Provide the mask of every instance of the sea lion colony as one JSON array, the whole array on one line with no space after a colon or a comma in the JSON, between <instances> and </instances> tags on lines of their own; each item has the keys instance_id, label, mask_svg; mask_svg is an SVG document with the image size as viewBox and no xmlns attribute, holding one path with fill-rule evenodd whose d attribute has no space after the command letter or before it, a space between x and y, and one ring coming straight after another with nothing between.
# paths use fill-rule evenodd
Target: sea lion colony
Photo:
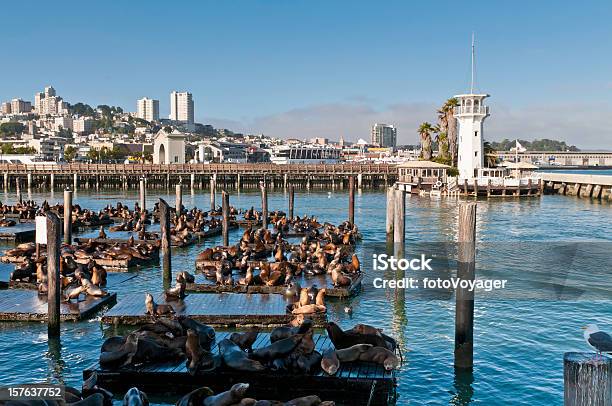
<instances>
[{"instance_id":1,"label":"sea lion colony","mask_svg":"<svg viewBox=\"0 0 612 406\"><path fill-rule=\"evenodd\" d=\"M179 316L174 319L160 317L125 336L109 337L102 345L99 361L102 368L114 370L126 367L136 367L172 361L184 360L190 374L207 371L220 370L230 370L248 372L273 371L294 374L315 374L322 370L331 375L336 374L342 363L362 361L375 363L383 366L387 371L399 367L399 360L395 353L397 346L395 340L383 334L380 330L368 325L358 324L350 330L343 331L332 322L328 328L328 334L335 348L322 354L315 350L313 323L310 319L304 319L301 324L294 326L289 325L275 328L269 335L269 344L262 347L252 348L260 333L256 330L233 334L217 343L218 352L212 354L216 338L215 330L211 327L196 321L186 316ZM335 328L342 333L341 338Z\"/></svg>"},{"instance_id":2,"label":"sea lion colony","mask_svg":"<svg viewBox=\"0 0 612 406\"><path fill-rule=\"evenodd\" d=\"M18 215L18 219L29 220L33 220L39 208L38 204L32 200L28 200L26 201L20 201L13 205L6 204L0 203L0 217L4 217L7 215Z\"/></svg>"}]
</instances>

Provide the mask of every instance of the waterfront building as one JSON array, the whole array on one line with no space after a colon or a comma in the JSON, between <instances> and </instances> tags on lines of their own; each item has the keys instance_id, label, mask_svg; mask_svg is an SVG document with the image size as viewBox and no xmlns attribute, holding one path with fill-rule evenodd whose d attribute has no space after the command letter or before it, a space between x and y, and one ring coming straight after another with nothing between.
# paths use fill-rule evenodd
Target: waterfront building
<instances>
[{"instance_id":1,"label":"waterfront building","mask_svg":"<svg viewBox=\"0 0 612 406\"><path fill-rule=\"evenodd\" d=\"M279 164L329 164L338 163L340 160L342 150L341 149L329 146L309 145L301 145L293 144L291 145L281 145L273 147L270 151L270 159L272 163Z\"/></svg>"},{"instance_id":2,"label":"waterfront building","mask_svg":"<svg viewBox=\"0 0 612 406\"><path fill-rule=\"evenodd\" d=\"M137 100L137 117L145 120L150 122L159 120L159 100L144 97L144 98Z\"/></svg>"},{"instance_id":3,"label":"waterfront building","mask_svg":"<svg viewBox=\"0 0 612 406\"><path fill-rule=\"evenodd\" d=\"M187 92L181 92L173 91L170 96L170 114L169 116L170 120L187 124L194 124L194 105L191 93Z\"/></svg>"},{"instance_id":4,"label":"waterfront building","mask_svg":"<svg viewBox=\"0 0 612 406\"><path fill-rule=\"evenodd\" d=\"M393 125L389 125L380 123L375 123L371 129L371 144L376 145L380 147L388 147L395 148L397 144L397 129Z\"/></svg>"},{"instance_id":5,"label":"waterfront building","mask_svg":"<svg viewBox=\"0 0 612 406\"><path fill-rule=\"evenodd\" d=\"M153 144L154 149L153 154L153 164L184 164L185 162L186 135L176 129L169 133L161 129L155 136Z\"/></svg>"}]
</instances>

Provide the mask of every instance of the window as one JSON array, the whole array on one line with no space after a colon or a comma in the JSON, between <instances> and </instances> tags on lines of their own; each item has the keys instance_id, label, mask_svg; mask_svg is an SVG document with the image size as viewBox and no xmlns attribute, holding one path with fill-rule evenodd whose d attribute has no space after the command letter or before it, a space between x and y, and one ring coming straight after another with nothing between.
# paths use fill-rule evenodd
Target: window
<instances>
[{"instance_id":1,"label":"window","mask_svg":"<svg viewBox=\"0 0 612 406\"><path fill-rule=\"evenodd\" d=\"M478 135L478 131L475 131L474 134L476 138Z\"/></svg>"},{"instance_id":2,"label":"window","mask_svg":"<svg viewBox=\"0 0 612 406\"><path fill-rule=\"evenodd\" d=\"M479 156L477 155L478 153L478 151L475 151L474 154L475 157Z\"/></svg>"},{"instance_id":3,"label":"window","mask_svg":"<svg viewBox=\"0 0 612 406\"><path fill-rule=\"evenodd\" d=\"M178 158L180 157L176 156L174 158L174 162L177 163L178 163Z\"/></svg>"}]
</instances>

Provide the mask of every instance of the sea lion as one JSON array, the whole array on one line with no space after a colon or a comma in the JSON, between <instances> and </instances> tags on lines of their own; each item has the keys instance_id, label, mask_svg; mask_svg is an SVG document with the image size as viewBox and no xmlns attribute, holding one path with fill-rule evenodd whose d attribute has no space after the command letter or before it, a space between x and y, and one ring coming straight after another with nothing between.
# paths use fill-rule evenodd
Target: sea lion
<instances>
[{"instance_id":1,"label":"sea lion","mask_svg":"<svg viewBox=\"0 0 612 406\"><path fill-rule=\"evenodd\" d=\"M302 288L300 291L299 303L299 307L305 306L309 304L310 303L309 300L308 289L306 288Z\"/></svg>"},{"instance_id":2,"label":"sea lion","mask_svg":"<svg viewBox=\"0 0 612 406\"><path fill-rule=\"evenodd\" d=\"M163 304L158 304L154 301L153 297L150 293L146 293L145 298L146 314L154 316L170 314L176 313L175 312L171 305Z\"/></svg>"},{"instance_id":3,"label":"sea lion","mask_svg":"<svg viewBox=\"0 0 612 406\"><path fill-rule=\"evenodd\" d=\"M308 290L307 295L308 293L308 303L312 304L313 302L314 304L319 290L317 286L313 284Z\"/></svg>"},{"instance_id":4,"label":"sea lion","mask_svg":"<svg viewBox=\"0 0 612 406\"><path fill-rule=\"evenodd\" d=\"M309 395L311 396L306 396L298 398L293 399L287 402L285 402L283 406L318 406L322 403L320 398L318 396L314 395Z\"/></svg>"},{"instance_id":5,"label":"sea lion","mask_svg":"<svg viewBox=\"0 0 612 406\"><path fill-rule=\"evenodd\" d=\"M315 299L315 304L318 306L325 306L325 303L324 298L326 294L326 290L327 289L323 288L318 291L318 292Z\"/></svg>"},{"instance_id":6,"label":"sea lion","mask_svg":"<svg viewBox=\"0 0 612 406\"><path fill-rule=\"evenodd\" d=\"M346 330L347 333L364 334L366 334L381 335L382 331L382 329L376 328L370 325L362 324L356 324L354 327L349 330Z\"/></svg>"},{"instance_id":7,"label":"sea lion","mask_svg":"<svg viewBox=\"0 0 612 406\"><path fill-rule=\"evenodd\" d=\"M198 334L200 342L201 347L206 350L210 351L211 346L215 341L215 330L209 326L194 320L188 317L183 315L178 315L177 319L180 324L185 330L190 329L194 330Z\"/></svg>"},{"instance_id":8,"label":"sea lion","mask_svg":"<svg viewBox=\"0 0 612 406\"><path fill-rule=\"evenodd\" d=\"M190 374L193 376L200 366L209 367L213 361L211 354L203 349L200 344L198 333L191 329L187 329L187 339L185 345L187 360L187 368Z\"/></svg>"},{"instance_id":9,"label":"sea lion","mask_svg":"<svg viewBox=\"0 0 612 406\"><path fill-rule=\"evenodd\" d=\"M313 351L307 354L302 354L297 358L296 363L301 373L308 374L315 372L321 364L322 357L320 353L316 351Z\"/></svg>"},{"instance_id":10,"label":"sea lion","mask_svg":"<svg viewBox=\"0 0 612 406\"><path fill-rule=\"evenodd\" d=\"M176 277L176 281L179 282L183 281L186 283L194 283L195 281L195 276L186 271L181 271L183 272L178 273Z\"/></svg>"},{"instance_id":11,"label":"sea lion","mask_svg":"<svg viewBox=\"0 0 612 406\"><path fill-rule=\"evenodd\" d=\"M394 369L399 366L399 358L392 352L386 348L382 347L370 347L367 351L360 353L358 359L361 361L375 362L384 366L385 370L389 371ZM340 350L343 351L348 351L346 350Z\"/></svg>"},{"instance_id":12,"label":"sea lion","mask_svg":"<svg viewBox=\"0 0 612 406\"><path fill-rule=\"evenodd\" d=\"M214 393L210 388L206 387L201 387L191 392L184 396L176 402L176 406L201 406L206 398L214 394Z\"/></svg>"},{"instance_id":13,"label":"sea lion","mask_svg":"<svg viewBox=\"0 0 612 406\"><path fill-rule=\"evenodd\" d=\"M129 334L125 339L122 345L117 348L117 343L113 343L112 349L110 345L106 346L103 344L99 359L101 367L106 368L114 369L131 363L133 357L137 350L138 344L138 337L133 334Z\"/></svg>"},{"instance_id":14,"label":"sea lion","mask_svg":"<svg viewBox=\"0 0 612 406\"><path fill-rule=\"evenodd\" d=\"M135 387L133 387L127 391L123 399L123 406L148 406L149 402L148 398L146 394Z\"/></svg>"},{"instance_id":15,"label":"sea lion","mask_svg":"<svg viewBox=\"0 0 612 406\"><path fill-rule=\"evenodd\" d=\"M309 305L302 306L292 310L292 314L296 315L299 314L305 314L322 313L326 312L326 307L323 305L311 304L307 304Z\"/></svg>"},{"instance_id":16,"label":"sea lion","mask_svg":"<svg viewBox=\"0 0 612 406\"><path fill-rule=\"evenodd\" d=\"M205 399L203 405L206 406L230 406L235 404L241 401L245 396L245 394L249 387L249 383L237 383L232 386L230 390L222 392L216 395L210 396Z\"/></svg>"},{"instance_id":17,"label":"sea lion","mask_svg":"<svg viewBox=\"0 0 612 406\"><path fill-rule=\"evenodd\" d=\"M254 372L266 370L265 366L258 361L249 358L245 352L240 349L240 347L229 339L224 339L219 344L219 350L224 364L230 368L237 370Z\"/></svg>"},{"instance_id":18,"label":"sea lion","mask_svg":"<svg viewBox=\"0 0 612 406\"><path fill-rule=\"evenodd\" d=\"M289 337L279 340L265 347L259 348L251 353L251 358L258 360L270 361L276 358L281 358L287 356L295 349L302 339L303 335L301 334L295 334Z\"/></svg>"},{"instance_id":19,"label":"sea lion","mask_svg":"<svg viewBox=\"0 0 612 406\"><path fill-rule=\"evenodd\" d=\"M166 300L175 299L184 299L186 296L185 292L186 286L185 282L183 281L179 282L177 281L174 288L170 288L165 290L164 293Z\"/></svg>"},{"instance_id":20,"label":"sea lion","mask_svg":"<svg viewBox=\"0 0 612 406\"><path fill-rule=\"evenodd\" d=\"M372 348L375 348L370 344L356 344L356 345L343 349L336 349L336 356L340 362L351 362L356 361L360 359L360 355L366 352Z\"/></svg>"},{"instance_id":21,"label":"sea lion","mask_svg":"<svg viewBox=\"0 0 612 406\"><path fill-rule=\"evenodd\" d=\"M334 349L329 349L324 352L320 364L323 371L330 375L334 375L338 370L340 366L340 362Z\"/></svg>"},{"instance_id":22,"label":"sea lion","mask_svg":"<svg viewBox=\"0 0 612 406\"><path fill-rule=\"evenodd\" d=\"M344 331L334 322L328 322L326 329L329 337L336 349L342 349L350 347L356 344L370 344L373 346L379 346L388 348L392 351L396 349L394 345L379 334L359 334L354 332Z\"/></svg>"},{"instance_id":23,"label":"sea lion","mask_svg":"<svg viewBox=\"0 0 612 406\"><path fill-rule=\"evenodd\" d=\"M258 336L259 332L255 330L250 331L243 333L239 333L235 332L230 335L230 340L236 344L243 350L248 352L252 352L252 345L256 340Z\"/></svg>"},{"instance_id":24,"label":"sea lion","mask_svg":"<svg viewBox=\"0 0 612 406\"><path fill-rule=\"evenodd\" d=\"M81 394L84 399L91 395L96 394L101 394L103 397L103 404L106 406L112 406L113 402L113 394L107 390L98 386L97 384L98 374L94 371L87 380L84 381L82 387Z\"/></svg>"}]
</instances>

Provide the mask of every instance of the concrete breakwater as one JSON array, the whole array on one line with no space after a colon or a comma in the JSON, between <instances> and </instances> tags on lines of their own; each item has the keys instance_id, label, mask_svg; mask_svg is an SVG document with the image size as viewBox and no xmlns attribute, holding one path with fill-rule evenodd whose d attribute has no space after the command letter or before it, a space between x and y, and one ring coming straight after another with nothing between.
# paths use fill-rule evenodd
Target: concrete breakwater
<instances>
[{"instance_id":1,"label":"concrete breakwater","mask_svg":"<svg viewBox=\"0 0 612 406\"><path fill-rule=\"evenodd\" d=\"M219 186L225 188L256 188L262 180L272 188L292 185L299 188L348 188L349 178L354 177L357 188L378 188L393 184L397 179L397 169L395 165L383 164L301 164L279 165L262 163L258 164L173 164L165 165L143 164L78 164L37 164L31 165L9 164L0 164L0 171L3 175L3 184L5 189L37 188L42 189L68 186L74 189L83 188L138 188L140 179L145 177L148 188L168 188L180 183L195 189L206 189L212 180Z\"/></svg>"},{"instance_id":2,"label":"concrete breakwater","mask_svg":"<svg viewBox=\"0 0 612 406\"><path fill-rule=\"evenodd\" d=\"M587 198L591 198L612 201L612 176L608 175L595 175L585 174L563 173L541 173L541 177L544 184L544 192L548 194L559 194Z\"/></svg>"}]
</instances>

